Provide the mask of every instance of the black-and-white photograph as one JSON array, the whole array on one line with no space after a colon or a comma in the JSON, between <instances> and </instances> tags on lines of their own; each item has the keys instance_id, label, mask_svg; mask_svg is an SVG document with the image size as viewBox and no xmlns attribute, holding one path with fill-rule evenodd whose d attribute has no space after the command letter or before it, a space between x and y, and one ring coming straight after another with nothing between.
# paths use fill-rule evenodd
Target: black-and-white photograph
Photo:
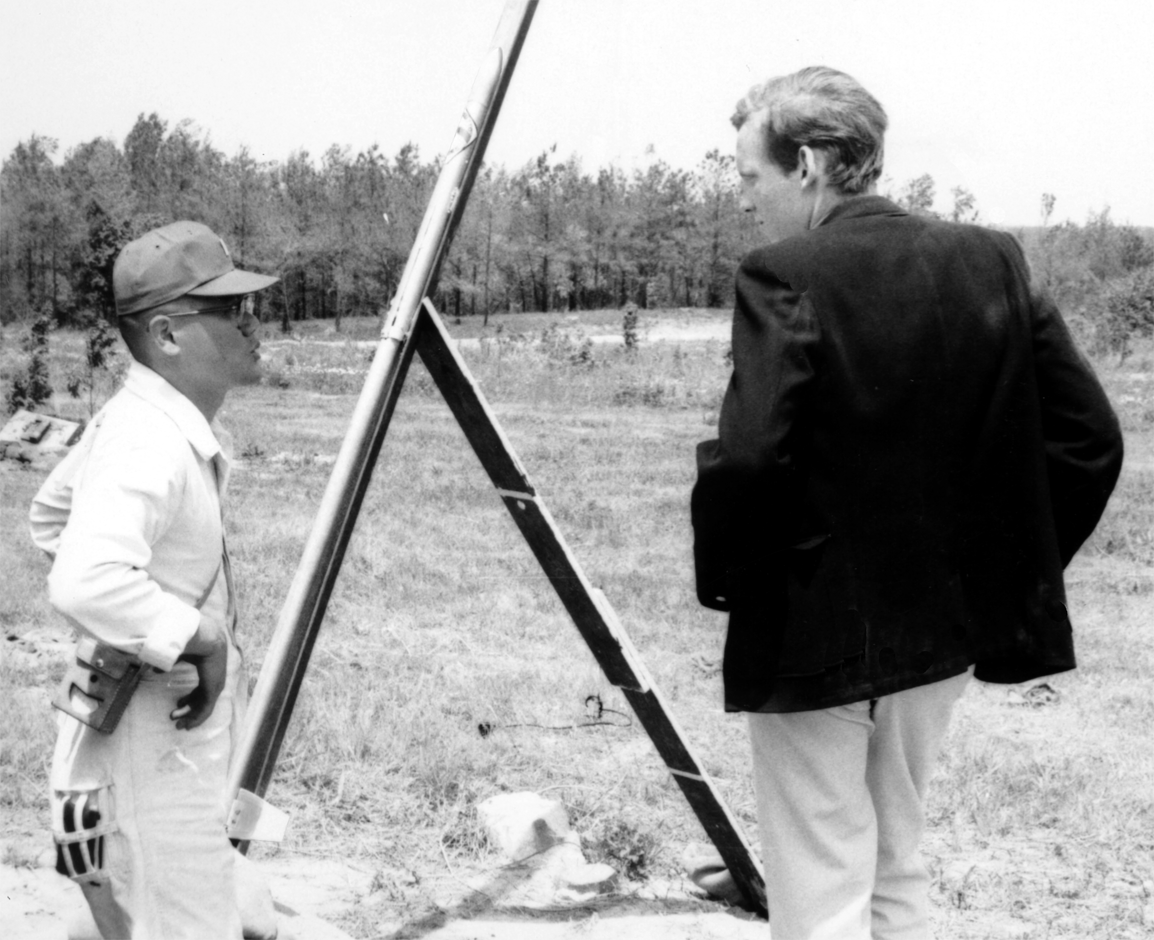
<instances>
[{"instance_id":1,"label":"black-and-white photograph","mask_svg":"<svg viewBox=\"0 0 1154 940\"><path fill-rule=\"evenodd\" d=\"M326 4L8 3L0 43L0 661L0 937L17 940L1140 940L1154 932L1154 181L1154 13L1133 0L1083 4L837 0L800 6L741 0L339 0Z\"/></svg>"}]
</instances>

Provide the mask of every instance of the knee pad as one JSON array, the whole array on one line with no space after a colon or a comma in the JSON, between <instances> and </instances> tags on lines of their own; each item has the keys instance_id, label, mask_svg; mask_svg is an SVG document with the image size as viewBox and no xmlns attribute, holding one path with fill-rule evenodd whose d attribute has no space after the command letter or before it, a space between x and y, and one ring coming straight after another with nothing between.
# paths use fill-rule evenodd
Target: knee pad
<instances>
[{"instance_id":1,"label":"knee pad","mask_svg":"<svg viewBox=\"0 0 1154 940\"><path fill-rule=\"evenodd\" d=\"M75 881L95 885L106 883L108 879L105 855L105 834L117 831L118 827L111 813L110 787L96 790L78 791L57 791L52 794L53 835L57 850L56 871Z\"/></svg>"}]
</instances>

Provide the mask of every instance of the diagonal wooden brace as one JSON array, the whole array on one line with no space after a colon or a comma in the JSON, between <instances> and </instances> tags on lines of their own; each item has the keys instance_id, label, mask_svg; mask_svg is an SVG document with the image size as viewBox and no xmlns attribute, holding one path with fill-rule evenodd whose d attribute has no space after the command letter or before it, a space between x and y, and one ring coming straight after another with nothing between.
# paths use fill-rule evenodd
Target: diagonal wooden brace
<instances>
[{"instance_id":1,"label":"diagonal wooden brace","mask_svg":"<svg viewBox=\"0 0 1154 940\"><path fill-rule=\"evenodd\" d=\"M738 824L673 718L604 593L591 585L530 481L478 385L469 372L429 299L424 299L414 334L416 349L529 546L610 683L620 687L750 906L765 909L764 883L760 867Z\"/></svg>"}]
</instances>

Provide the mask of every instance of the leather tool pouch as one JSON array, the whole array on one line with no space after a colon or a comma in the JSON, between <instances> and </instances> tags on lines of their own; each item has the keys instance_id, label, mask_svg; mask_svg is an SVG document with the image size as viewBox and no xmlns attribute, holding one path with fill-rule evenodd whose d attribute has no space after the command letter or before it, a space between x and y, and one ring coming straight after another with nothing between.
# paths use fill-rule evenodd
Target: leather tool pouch
<instances>
[{"instance_id":1,"label":"leather tool pouch","mask_svg":"<svg viewBox=\"0 0 1154 940\"><path fill-rule=\"evenodd\" d=\"M89 637L84 637L78 642L75 662L67 672L52 705L101 733L110 734L114 731L140 680L144 664L136 657L114 647L102 644Z\"/></svg>"},{"instance_id":2,"label":"leather tool pouch","mask_svg":"<svg viewBox=\"0 0 1154 940\"><path fill-rule=\"evenodd\" d=\"M53 707L71 716L101 733L110 734L115 730L142 676L143 670L152 668L133 655L89 637L82 637L77 644L75 663L68 670L52 703ZM218 579L222 565L218 565L211 580L195 604L197 611L203 607Z\"/></svg>"}]
</instances>

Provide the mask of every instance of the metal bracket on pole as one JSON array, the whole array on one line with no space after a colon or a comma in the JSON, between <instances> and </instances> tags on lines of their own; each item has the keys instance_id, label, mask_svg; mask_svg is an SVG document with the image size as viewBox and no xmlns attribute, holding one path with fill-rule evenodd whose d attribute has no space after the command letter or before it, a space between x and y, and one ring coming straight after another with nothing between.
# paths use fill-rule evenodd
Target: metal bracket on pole
<instances>
[{"instance_id":1,"label":"metal bracket on pole","mask_svg":"<svg viewBox=\"0 0 1154 940\"><path fill-rule=\"evenodd\" d=\"M536 6L536 0L508 0L491 49L478 75L398 287L379 344L275 630L248 710L248 717L229 782L233 797L244 791L253 799L265 795L323 617L413 353L418 352L504 503L610 683L620 687L751 907L764 908L764 882L751 847L676 723L606 597L589 582L532 484L428 298L434 293L437 275L464 207Z\"/></svg>"}]
</instances>

